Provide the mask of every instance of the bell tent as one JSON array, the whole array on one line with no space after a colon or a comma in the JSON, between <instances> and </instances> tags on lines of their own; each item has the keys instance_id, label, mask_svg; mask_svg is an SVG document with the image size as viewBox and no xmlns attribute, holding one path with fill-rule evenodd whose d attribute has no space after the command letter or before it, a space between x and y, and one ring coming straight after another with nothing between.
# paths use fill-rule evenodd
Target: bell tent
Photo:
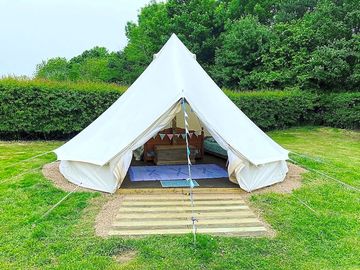
<instances>
[{"instance_id":1,"label":"bell tent","mask_svg":"<svg viewBox=\"0 0 360 270\"><path fill-rule=\"evenodd\" d=\"M196 61L195 57L177 37L173 34L146 69L121 97L93 122L76 136L55 151L60 162L60 171L68 180L76 184L88 188L113 193L119 188L129 169L134 151L167 126L182 108L181 103L184 99L192 113L198 118L207 131L227 153L228 159L228 169L229 180L238 184L243 189L249 192L284 180L288 170L286 162L289 152L276 143L254 124L223 92Z\"/></svg>"}]
</instances>

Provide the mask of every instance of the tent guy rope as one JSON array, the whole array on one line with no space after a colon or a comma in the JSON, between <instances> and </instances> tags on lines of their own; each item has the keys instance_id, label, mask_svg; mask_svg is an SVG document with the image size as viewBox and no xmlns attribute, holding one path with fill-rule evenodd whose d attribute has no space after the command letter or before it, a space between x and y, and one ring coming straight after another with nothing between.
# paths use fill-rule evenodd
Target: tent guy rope
<instances>
[{"instance_id":1,"label":"tent guy rope","mask_svg":"<svg viewBox=\"0 0 360 270\"><path fill-rule=\"evenodd\" d=\"M6 169L14 166L18 164L32 160L37 158L48 154L54 152L52 151L53 150L49 151L36 155L26 159L15 162L3 168L4 169Z\"/></svg>"},{"instance_id":2,"label":"tent guy rope","mask_svg":"<svg viewBox=\"0 0 360 270\"><path fill-rule=\"evenodd\" d=\"M56 208L72 194L78 189L81 187L82 183L79 184L81 185L77 185L73 190L69 192L56 203L50 208L37 220L32 224L35 225L39 222L37 221L39 221L47 216Z\"/></svg>"},{"instance_id":3,"label":"tent guy rope","mask_svg":"<svg viewBox=\"0 0 360 270\"><path fill-rule=\"evenodd\" d=\"M301 199L293 194L291 195L296 198L300 203L311 211L317 216L318 214L318 212L313 209L309 204L305 202Z\"/></svg>"},{"instance_id":4,"label":"tent guy rope","mask_svg":"<svg viewBox=\"0 0 360 270\"><path fill-rule=\"evenodd\" d=\"M299 166L303 168L312 172L314 172L325 177L334 181L348 188L349 189L359 192L360 192L360 189L344 182L336 178L326 174L320 171L313 169L307 167L294 160L290 158L289 159L290 161Z\"/></svg>"},{"instance_id":5,"label":"tent guy rope","mask_svg":"<svg viewBox=\"0 0 360 270\"><path fill-rule=\"evenodd\" d=\"M41 165L41 166L27 170L26 170L19 174L12 176L8 178L2 179L0 179L0 184L4 184L9 182L14 179L18 179L17 178L27 174L30 173L35 172L40 169L42 169L43 165ZM54 162L48 163L51 164L57 161L52 161Z\"/></svg>"},{"instance_id":6,"label":"tent guy rope","mask_svg":"<svg viewBox=\"0 0 360 270\"><path fill-rule=\"evenodd\" d=\"M195 247L196 245L196 235L197 229L196 224L197 220L194 215L194 205L193 190L194 184L192 179L191 170L191 165L190 154L191 154L188 141L189 132L188 127L189 129L188 120L188 116L186 112L185 102L185 98L182 98L181 103L184 116L185 130L186 135L185 137L186 147L186 151L188 167L188 172L189 178L187 179L189 183L190 189L190 197L192 214L191 221L192 221L193 235L193 242Z\"/></svg>"}]
</instances>

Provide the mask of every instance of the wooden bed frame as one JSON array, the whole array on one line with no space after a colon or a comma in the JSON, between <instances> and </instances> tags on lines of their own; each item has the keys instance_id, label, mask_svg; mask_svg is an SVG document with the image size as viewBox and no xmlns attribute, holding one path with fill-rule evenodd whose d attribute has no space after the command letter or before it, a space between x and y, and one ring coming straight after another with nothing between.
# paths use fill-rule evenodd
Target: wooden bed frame
<instances>
[{"instance_id":1,"label":"wooden bed frame","mask_svg":"<svg viewBox=\"0 0 360 270\"><path fill-rule=\"evenodd\" d=\"M182 138L182 136L177 137L175 134L185 134L185 129L175 127L177 128L168 128L161 131L153 138L147 141L144 145L144 153L143 158L145 162L154 161L155 157L155 146L164 145L186 145L186 140ZM194 147L197 153L195 157L197 159L202 159L204 156L204 149L203 145L204 139L204 132L202 128L201 135L193 135L190 139L188 136L188 142L190 146ZM172 134L175 136L171 139L166 135L162 140L159 134ZM189 133L194 133L194 130L189 130Z\"/></svg>"}]
</instances>

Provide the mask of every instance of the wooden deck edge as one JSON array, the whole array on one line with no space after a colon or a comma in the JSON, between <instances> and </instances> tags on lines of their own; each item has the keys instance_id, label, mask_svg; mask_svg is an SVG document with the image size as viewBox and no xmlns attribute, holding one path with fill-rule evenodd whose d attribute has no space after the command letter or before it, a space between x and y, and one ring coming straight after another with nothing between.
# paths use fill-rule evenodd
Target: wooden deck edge
<instances>
[{"instance_id":1,"label":"wooden deck edge","mask_svg":"<svg viewBox=\"0 0 360 270\"><path fill-rule=\"evenodd\" d=\"M122 194L159 194L166 193L170 194L172 193L185 194L189 194L190 191L189 188L139 188L135 189L125 188L121 189L121 188L115 193ZM244 190L243 192L240 188L194 188L193 190L193 194L212 193L229 193L244 194Z\"/></svg>"},{"instance_id":2,"label":"wooden deck edge","mask_svg":"<svg viewBox=\"0 0 360 270\"><path fill-rule=\"evenodd\" d=\"M196 231L201 234L240 234L245 236L247 235L249 236L253 234L266 234L266 228L262 226L258 227L250 227L228 228L200 228ZM113 229L109 231L109 235L130 236L142 235L146 235L181 234L187 234L192 233L192 228L186 229L156 229L150 230L152 229L146 230L115 230Z\"/></svg>"}]
</instances>

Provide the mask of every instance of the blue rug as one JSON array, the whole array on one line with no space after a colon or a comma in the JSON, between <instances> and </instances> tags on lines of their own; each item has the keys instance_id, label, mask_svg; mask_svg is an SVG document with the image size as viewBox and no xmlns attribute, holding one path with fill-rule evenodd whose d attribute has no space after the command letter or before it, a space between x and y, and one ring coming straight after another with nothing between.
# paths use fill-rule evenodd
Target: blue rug
<instances>
[{"instance_id":1,"label":"blue rug","mask_svg":"<svg viewBox=\"0 0 360 270\"><path fill-rule=\"evenodd\" d=\"M184 179L182 180L161 180L160 182L162 186L163 187L167 188L172 187L190 187L189 183L190 182ZM200 185L194 180L193 179L193 183L195 187L198 187Z\"/></svg>"},{"instance_id":2,"label":"blue rug","mask_svg":"<svg viewBox=\"0 0 360 270\"><path fill-rule=\"evenodd\" d=\"M131 181L145 181L168 180L180 180L189 178L188 171L188 165L162 165L160 166L131 166L129 170L129 176ZM191 166L192 179L200 179L223 178L227 178L228 174L226 170L218 165L214 164L197 164Z\"/></svg>"}]
</instances>

